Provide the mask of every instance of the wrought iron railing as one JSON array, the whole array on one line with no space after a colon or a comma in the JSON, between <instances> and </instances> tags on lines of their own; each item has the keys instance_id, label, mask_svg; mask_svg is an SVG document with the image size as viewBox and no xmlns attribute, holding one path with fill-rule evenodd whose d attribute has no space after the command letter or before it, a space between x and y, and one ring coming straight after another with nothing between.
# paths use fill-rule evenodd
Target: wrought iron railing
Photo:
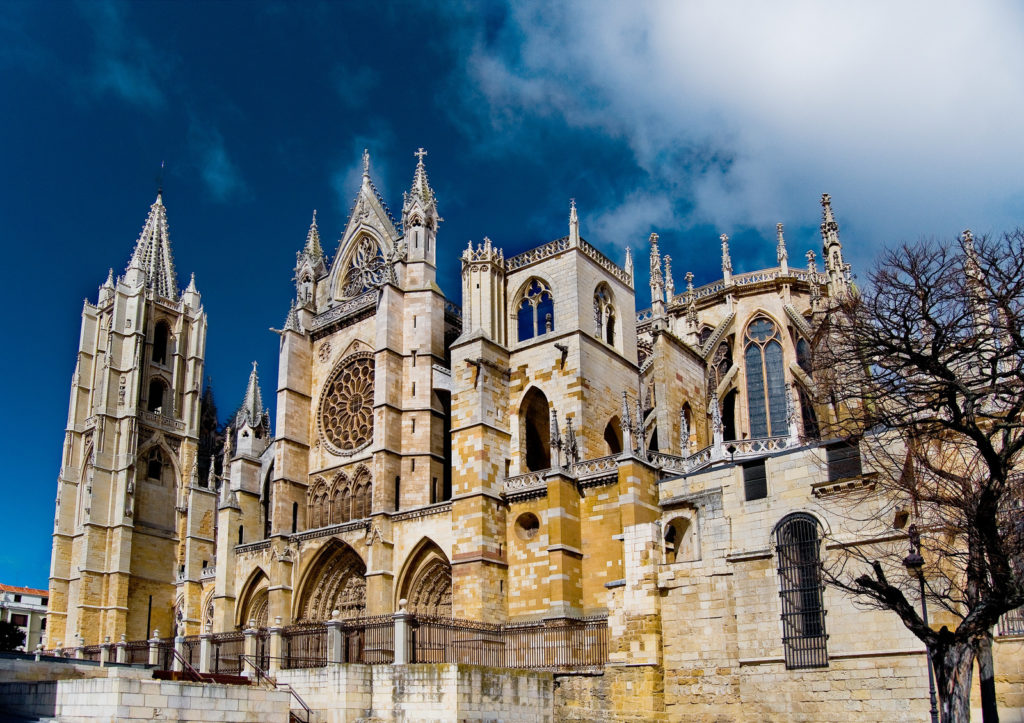
<instances>
[{"instance_id":1,"label":"wrought iron railing","mask_svg":"<svg viewBox=\"0 0 1024 723\"><path fill-rule=\"evenodd\" d=\"M456 663L485 665L492 667L501 667L504 657L504 642L500 625L446 618L421 616L411 619L408 628L409 663Z\"/></svg>"},{"instance_id":2,"label":"wrought iron railing","mask_svg":"<svg viewBox=\"0 0 1024 723\"><path fill-rule=\"evenodd\" d=\"M323 667L327 662L327 631L326 624L319 622L315 622L288 626L282 633L282 660L281 667L285 669Z\"/></svg>"},{"instance_id":3,"label":"wrought iron railing","mask_svg":"<svg viewBox=\"0 0 1024 723\"><path fill-rule=\"evenodd\" d=\"M999 636L1013 636L1024 635L1024 606L1010 611L1001 616L997 628Z\"/></svg>"},{"instance_id":4,"label":"wrought iron railing","mask_svg":"<svg viewBox=\"0 0 1024 723\"><path fill-rule=\"evenodd\" d=\"M196 635L184 637L182 655L186 662L193 667L198 667L200 664L200 637Z\"/></svg>"},{"instance_id":5,"label":"wrought iron railing","mask_svg":"<svg viewBox=\"0 0 1024 723\"><path fill-rule=\"evenodd\" d=\"M101 645L90 645L88 646L84 646L82 650L82 659L99 662L101 658Z\"/></svg>"},{"instance_id":6,"label":"wrought iron railing","mask_svg":"<svg viewBox=\"0 0 1024 723\"><path fill-rule=\"evenodd\" d=\"M385 615L341 620L340 631L342 638L342 660L336 662L356 662L370 664L394 663L394 621L392 615Z\"/></svg>"},{"instance_id":7,"label":"wrought iron railing","mask_svg":"<svg viewBox=\"0 0 1024 723\"><path fill-rule=\"evenodd\" d=\"M240 675L242 668L241 657L244 652L244 634L240 632L226 632L213 634L211 640L213 673Z\"/></svg>"},{"instance_id":8,"label":"wrought iron railing","mask_svg":"<svg viewBox=\"0 0 1024 723\"><path fill-rule=\"evenodd\" d=\"M125 650L125 662L132 664L148 664L149 658L149 642L145 640L139 641L131 641L126 643Z\"/></svg>"}]
</instances>

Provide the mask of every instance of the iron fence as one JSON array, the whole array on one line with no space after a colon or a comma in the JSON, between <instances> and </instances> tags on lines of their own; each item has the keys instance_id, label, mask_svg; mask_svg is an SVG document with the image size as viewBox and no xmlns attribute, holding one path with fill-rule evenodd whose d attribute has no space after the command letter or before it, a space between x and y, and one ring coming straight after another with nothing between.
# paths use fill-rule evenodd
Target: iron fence
<instances>
[{"instance_id":1,"label":"iron fence","mask_svg":"<svg viewBox=\"0 0 1024 723\"><path fill-rule=\"evenodd\" d=\"M101 645L90 645L88 646L84 646L82 650L82 659L86 660L99 662L101 654Z\"/></svg>"},{"instance_id":2,"label":"iron fence","mask_svg":"<svg viewBox=\"0 0 1024 723\"><path fill-rule=\"evenodd\" d=\"M479 622L422 616L411 618L408 628L409 663L457 663L476 664L498 667L502 666L504 646L501 626Z\"/></svg>"},{"instance_id":3,"label":"iron fence","mask_svg":"<svg viewBox=\"0 0 1024 723\"><path fill-rule=\"evenodd\" d=\"M282 631L282 668L290 669L295 668L309 668L325 666L327 662L327 628L325 623L319 622L314 622L289 626Z\"/></svg>"},{"instance_id":4,"label":"iron fence","mask_svg":"<svg viewBox=\"0 0 1024 723\"><path fill-rule=\"evenodd\" d=\"M126 644L126 662L130 664L148 664L149 658L149 642L145 640L140 641L131 641Z\"/></svg>"},{"instance_id":5,"label":"iron fence","mask_svg":"<svg viewBox=\"0 0 1024 723\"><path fill-rule=\"evenodd\" d=\"M592 617L580 619L568 618L555 619L534 623L505 625L503 629L504 649L503 667L516 668L568 669L579 668L594 668L603 666L608 658L608 626L606 617Z\"/></svg>"},{"instance_id":6,"label":"iron fence","mask_svg":"<svg viewBox=\"0 0 1024 723\"><path fill-rule=\"evenodd\" d=\"M200 665L200 638L197 634L192 636L186 636L184 640L182 653L187 663L193 667L198 669Z\"/></svg>"},{"instance_id":7,"label":"iron fence","mask_svg":"<svg viewBox=\"0 0 1024 723\"><path fill-rule=\"evenodd\" d=\"M213 672L225 674L240 675L242 669L241 656L244 652L244 632L225 632L213 634L211 639Z\"/></svg>"}]
</instances>

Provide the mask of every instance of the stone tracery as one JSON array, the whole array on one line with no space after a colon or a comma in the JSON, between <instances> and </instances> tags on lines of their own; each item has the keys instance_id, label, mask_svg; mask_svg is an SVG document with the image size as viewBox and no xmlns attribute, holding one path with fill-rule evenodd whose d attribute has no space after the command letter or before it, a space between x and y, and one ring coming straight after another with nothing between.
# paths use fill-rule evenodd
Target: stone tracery
<instances>
[{"instance_id":1,"label":"stone tracery","mask_svg":"<svg viewBox=\"0 0 1024 723\"><path fill-rule=\"evenodd\" d=\"M334 609L340 610L342 618L360 617L364 612L366 603L366 566L351 548L339 542L330 542L310 568L299 608L298 617L299 621L314 621L331 619Z\"/></svg>"},{"instance_id":2,"label":"stone tracery","mask_svg":"<svg viewBox=\"0 0 1024 723\"><path fill-rule=\"evenodd\" d=\"M342 360L334 370L324 387L320 406L319 423L322 439L332 451L342 454L351 454L371 443L373 432L374 363L371 352L359 352Z\"/></svg>"}]
</instances>

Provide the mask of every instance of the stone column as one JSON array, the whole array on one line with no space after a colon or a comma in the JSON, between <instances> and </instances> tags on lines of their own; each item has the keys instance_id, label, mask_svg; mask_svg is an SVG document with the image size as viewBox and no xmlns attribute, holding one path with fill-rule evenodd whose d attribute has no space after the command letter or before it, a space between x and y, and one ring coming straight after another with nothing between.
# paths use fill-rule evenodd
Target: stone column
<instances>
[{"instance_id":1,"label":"stone column","mask_svg":"<svg viewBox=\"0 0 1024 723\"><path fill-rule=\"evenodd\" d=\"M245 636L244 645L244 654L248 661L255 661L257 650L257 638L258 632L255 619L251 619L247 628L243 631ZM251 669L251 662L245 662L241 667L241 675L248 677L256 677L255 671Z\"/></svg>"},{"instance_id":2,"label":"stone column","mask_svg":"<svg viewBox=\"0 0 1024 723\"><path fill-rule=\"evenodd\" d=\"M202 673L212 673L212 661L213 647L212 643L213 635L210 631L210 626L207 626L207 630L200 635L200 660L199 671Z\"/></svg>"},{"instance_id":3,"label":"stone column","mask_svg":"<svg viewBox=\"0 0 1024 723\"><path fill-rule=\"evenodd\" d=\"M394 665L409 664L411 651L408 648L409 634L409 620L411 616L406 609L407 600L402 598L399 602L399 611L394 614Z\"/></svg>"},{"instance_id":4,"label":"stone column","mask_svg":"<svg viewBox=\"0 0 1024 723\"><path fill-rule=\"evenodd\" d=\"M156 667L159 663L159 629L153 629L153 636L149 641L149 654L148 665Z\"/></svg>"},{"instance_id":5,"label":"stone column","mask_svg":"<svg viewBox=\"0 0 1024 723\"><path fill-rule=\"evenodd\" d=\"M269 628L269 642L270 646L269 655L268 673L274 675L278 673L281 667L281 660L283 656L283 636L282 617L277 615L274 619L274 626Z\"/></svg>"},{"instance_id":6,"label":"stone column","mask_svg":"<svg viewBox=\"0 0 1024 723\"><path fill-rule=\"evenodd\" d=\"M121 634L120 639L116 645L116 663L127 663L127 643L125 634Z\"/></svg>"}]
</instances>

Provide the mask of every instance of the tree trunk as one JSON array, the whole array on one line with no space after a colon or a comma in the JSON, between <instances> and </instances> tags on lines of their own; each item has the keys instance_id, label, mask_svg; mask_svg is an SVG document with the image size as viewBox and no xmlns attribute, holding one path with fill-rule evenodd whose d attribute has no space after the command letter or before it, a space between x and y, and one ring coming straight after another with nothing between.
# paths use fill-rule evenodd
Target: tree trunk
<instances>
[{"instance_id":1,"label":"tree trunk","mask_svg":"<svg viewBox=\"0 0 1024 723\"><path fill-rule=\"evenodd\" d=\"M998 723L998 716L992 647L992 637L986 634L978 637L975 641L975 652L978 664L982 711L984 723Z\"/></svg>"},{"instance_id":2,"label":"tree trunk","mask_svg":"<svg viewBox=\"0 0 1024 723\"><path fill-rule=\"evenodd\" d=\"M969 642L951 642L933 647L932 660L939 702L940 723L967 723L970 719L970 697L975 651Z\"/></svg>"}]
</instances>

